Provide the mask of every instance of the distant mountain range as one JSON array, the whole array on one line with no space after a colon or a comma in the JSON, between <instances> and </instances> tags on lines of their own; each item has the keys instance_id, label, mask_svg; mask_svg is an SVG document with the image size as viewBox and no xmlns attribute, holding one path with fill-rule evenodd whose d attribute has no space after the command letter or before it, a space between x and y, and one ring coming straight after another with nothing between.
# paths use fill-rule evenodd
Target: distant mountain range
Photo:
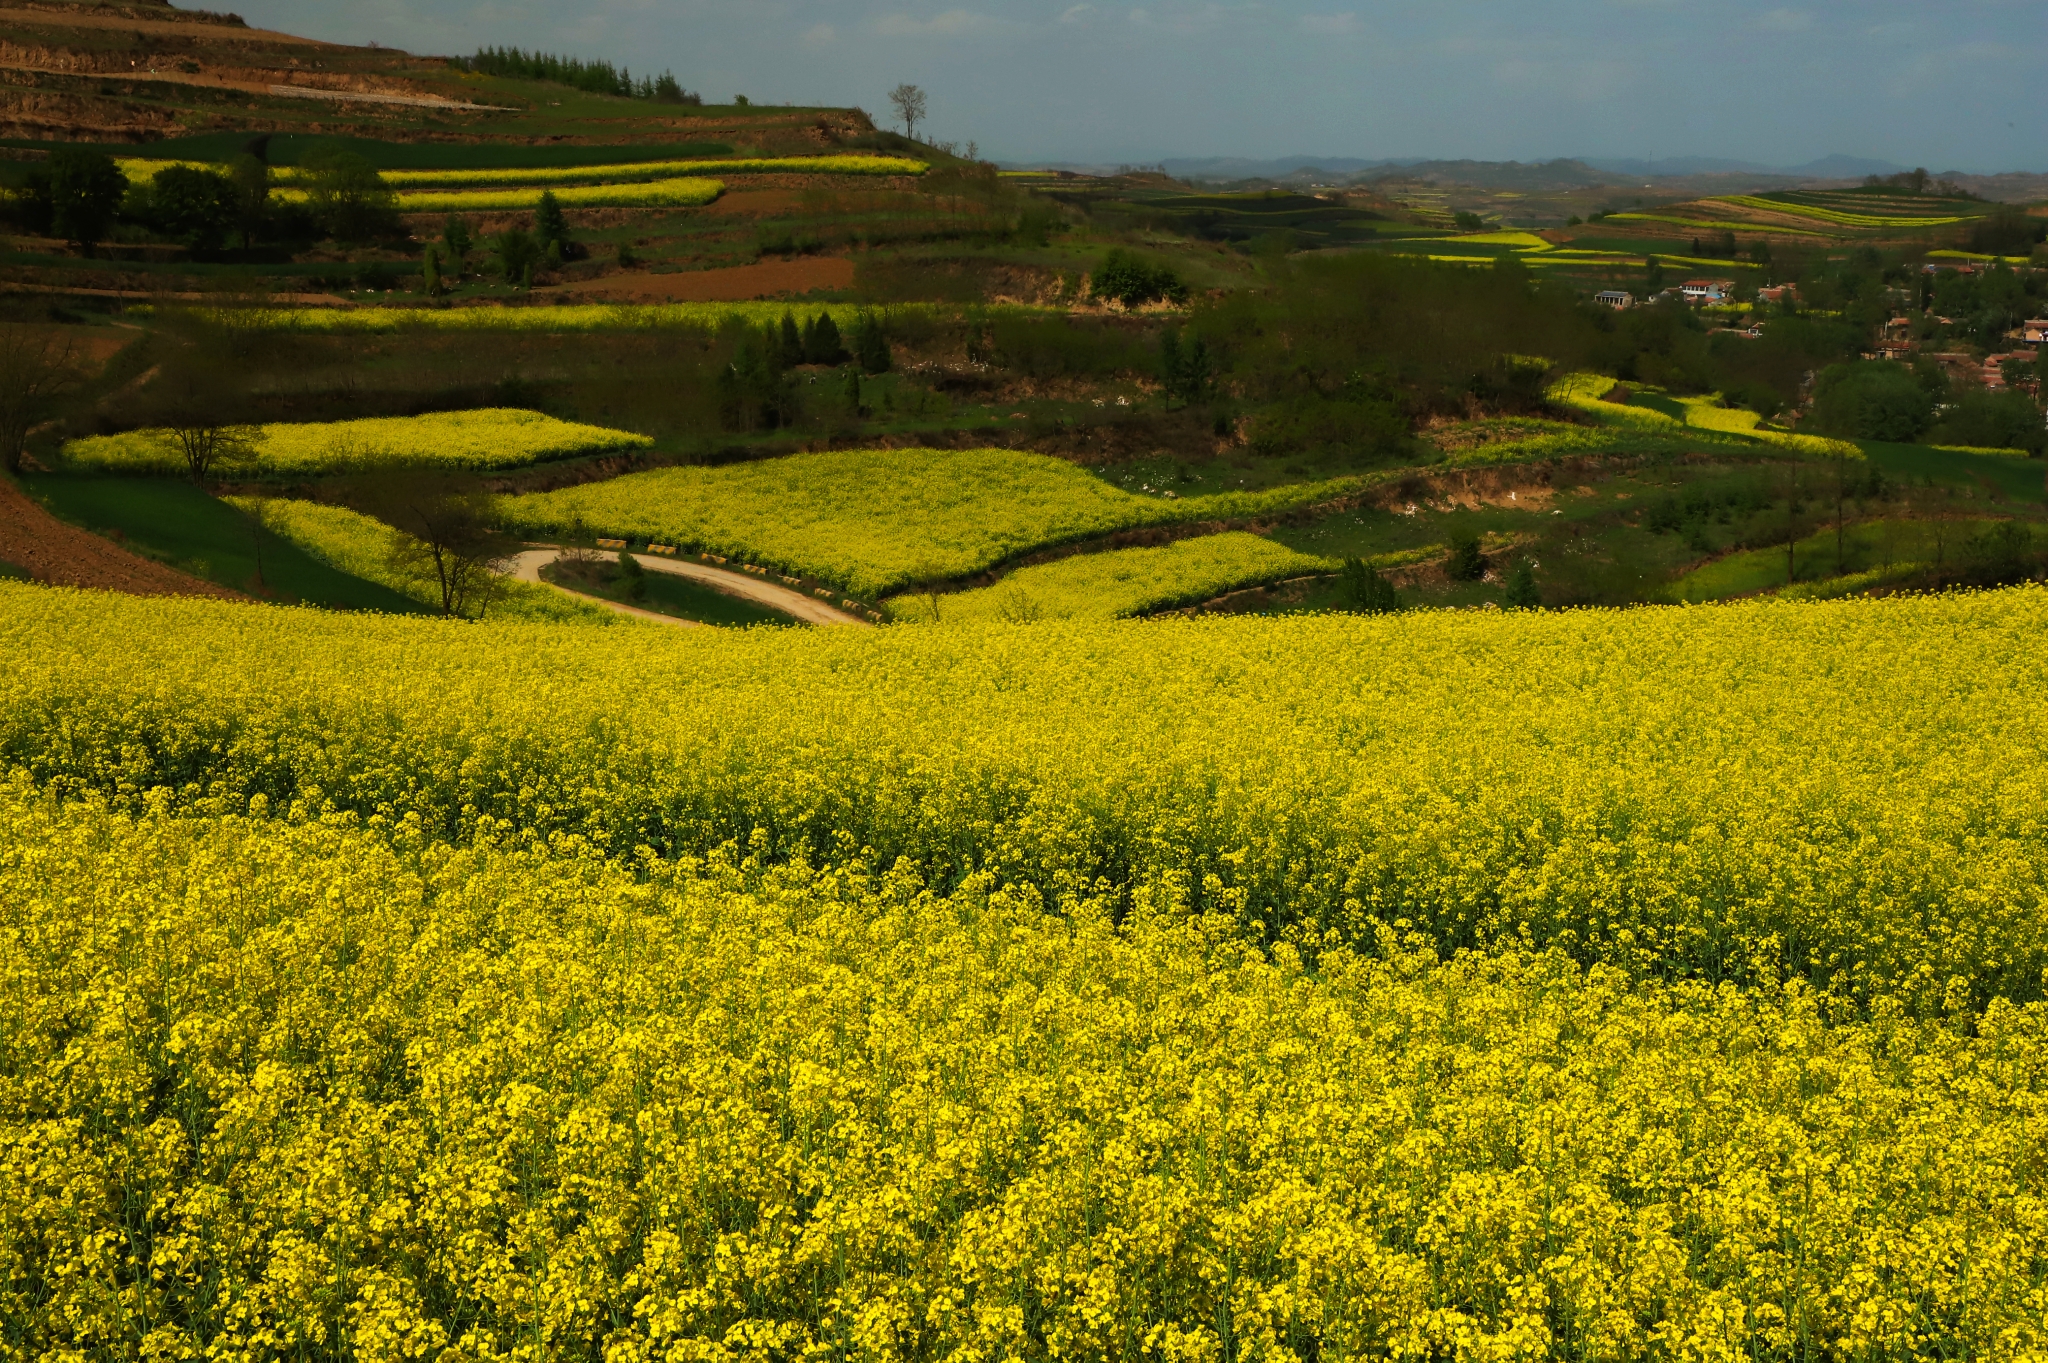
<instances>
[{"instance_id":1,"label":"distant mountain range","mask_svg":"<svg viewBox=\"0 0 2048 1363\"><path fill-rule=\"evenodd\" d=\"M1667 178L1719 174L1769 174L1812 179L1858 179L1871 175L1887 175L1911 169L1892 162L1855 157L1837 153L1795 166L1772 166L1754 162L1703 157L1662 158L1654 160L1598 158L1580 158L1584 164L1597 169L1631 177Z\"/></svg>"},{"instance_id":2,"label":"distant mountain range","mask_svg":"<svg viewBox=\"0 0 2048 1363\"><path fill-rule=\"evenodd\" d=\"M1795 166L1776 167L1748 161L1703 157L1660 158L1655 160L1603 158L1563 158L1542 162L1498 162L1417 158L1364 159L1349 157L1296 156L1260 159L1223 157L1169 159L1156 164L1175 179L1210 183L1311 178L1346 181L1396 174L1414 178L1497 185L1501 187L1554 188L1591 184L1626 184L1648 179L1674 179L1716 175L1777 176L1798 179L1854 179L1908 169L1891 162L1836 154ZM1118 166L1074 163L1029 163L1032 167L1096 174L1114 174Z\"/></svg>"}]
</instances>

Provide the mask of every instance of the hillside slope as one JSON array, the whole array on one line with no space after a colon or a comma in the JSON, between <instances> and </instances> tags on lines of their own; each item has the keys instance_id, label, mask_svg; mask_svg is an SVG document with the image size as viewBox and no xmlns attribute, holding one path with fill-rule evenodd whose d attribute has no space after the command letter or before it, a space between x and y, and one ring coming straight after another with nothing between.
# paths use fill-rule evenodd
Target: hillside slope
<instances>
[{"instance_id":1,"label":"hillside slope","mask_svg":"<svg viewBox=\"0 0 2048 1363\"><path fill-rule=\"evenodd\" d=\"M475 75L439 57L421 57L390 49L347 46L249 27L238 18L149 3L8 3L0 12L0 140L145 143L223 133L298 133L405 141L496 141L589 144L740 139L763 149L826 145L873 130L865 115L853 111L676 104L587 94L556 85Z\"/></svg>"}]
</instances>

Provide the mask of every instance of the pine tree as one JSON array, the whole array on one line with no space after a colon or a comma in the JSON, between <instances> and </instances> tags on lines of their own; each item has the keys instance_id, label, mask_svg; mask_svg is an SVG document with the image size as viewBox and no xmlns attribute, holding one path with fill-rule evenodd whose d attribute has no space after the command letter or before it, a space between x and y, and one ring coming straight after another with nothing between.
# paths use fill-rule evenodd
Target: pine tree
<instances>
[{"instance_id":1,"label":"pine tree","mask_svg":"<svg viewBox=\"0 0 2048 1363\"><path fill-rule=\"evenodd\" d=\"M837 327L829 314L820 314L806 330L804 347L806 362L813 364L834 365L842 363L848 358Z\"/></svg>"},{"instance_id":2,"label":"pine tree","mask_svg":"<svg viewBox=\"0 0 2048 1363\"><path fill-rule=\"evenodd\" d=\"M861 369L858 365L849 365L845 371L843 395L849 410L857 416L865 414L866 410L862 405Z\"/></svg>"},{"instance_id":3,"label":"pine tree","mask_svg":"<svg viewBox=\"0 0 2048 1363\"><path fill-rule=\"evenodd\" d=\"M568 244L567 226L560 204L551 189L543 192L535 211L534 220L534 234L536 239L544 248L550 245L561 248Z\"/></svg>"},{"instance_id":4,"label":"pine tree","mask_svg":"<svg viewBox=\"0 0 2048 1363\"><path fill-rule=\"evenodd\" d=\"M1525 558L1520 560L1509 578L1506 589L1505 604L1508 609L1541 609L1543 604L1530 561Z\"/></svg>"},{"instance_id":5,"label":"pine tree","mask_svg":"<svg viewBox=\"0 0 2048 1363\"><path fill-rule=\"evenodd\" d=\"M802 335L792 315L786 312L780 323L779 344L779 356L782 369L794 367L805 363L805 347Z\"/></svg>"},{"instance_id":6,"label":"pine tree","mask_svg":"<svg viewBox=\"0 0 2048 1363\"><path fill-rule=\"evenodd\" d=\"M423 278L424 292L431 296L441 293L442 280L439 266L438 249L431 243L426 249L423 268Z\"/></svg>"},{"instance_id":7,"label":"pine tree","mask_svg":"<svg viewBox=\"0 0 2048 1363\"><path fill-rule=\"evenodd\" d=\"M864 312L856 325L855 338L855 353L861 368L869 374L886 373L892 366L892 358L887 340L878 321L873 314Z\"/></svg>"}]
</instances>

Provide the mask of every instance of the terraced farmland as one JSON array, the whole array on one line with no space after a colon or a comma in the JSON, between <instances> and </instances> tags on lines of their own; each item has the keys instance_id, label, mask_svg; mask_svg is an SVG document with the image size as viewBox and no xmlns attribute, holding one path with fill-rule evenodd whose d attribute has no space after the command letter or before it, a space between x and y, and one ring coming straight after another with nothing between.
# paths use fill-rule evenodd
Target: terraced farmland
<instances>
[{"instance_id":1,"label":"terraced farmland","mask_svg":"<svg viewBox=\"0 0 2048 1363\"><path fill-rule=\"evenodd\" d=\"M1710 197L1651 211L1612 213L1604 220L1659 234L1727 231L1745 240L1778 237L1819 242L1918 235L1962 226L1988 215L1996 206L1976 200L1920 195L1876 193L1865 191L1788 190L1761 194Z\"/></svg>"}]
</instances>

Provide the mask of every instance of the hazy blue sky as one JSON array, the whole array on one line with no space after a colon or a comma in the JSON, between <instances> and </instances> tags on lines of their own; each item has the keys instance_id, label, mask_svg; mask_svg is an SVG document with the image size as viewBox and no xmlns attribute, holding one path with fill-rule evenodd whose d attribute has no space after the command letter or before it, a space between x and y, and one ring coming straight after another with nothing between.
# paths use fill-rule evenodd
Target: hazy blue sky
<instances>
[{"instance_id":1,"label":"hazy blue sky","mask_svg":"<svg viewBox=\"0 0 2048 1363\"><path fill-rule=\"evenodd\" d=\"M1428 156L1523 160L1556 156L1722 156L1793 165L1833 151L1958 170L2048 170L2048 114L2040 84L2048 63L2048 0L1843 0L1802 4L1773 0L1405 0L1401 3L1060 0L303 0L236 0L250 22L343 42L377 41L419 52L459 53L502 42L624 62L636 73L667 68L709 98L858 106L882 116L886 89L908 80L928 90L932 136L979 143L986 156L1090 161L1214 155Z\"/></svg>"}]
</instances>

